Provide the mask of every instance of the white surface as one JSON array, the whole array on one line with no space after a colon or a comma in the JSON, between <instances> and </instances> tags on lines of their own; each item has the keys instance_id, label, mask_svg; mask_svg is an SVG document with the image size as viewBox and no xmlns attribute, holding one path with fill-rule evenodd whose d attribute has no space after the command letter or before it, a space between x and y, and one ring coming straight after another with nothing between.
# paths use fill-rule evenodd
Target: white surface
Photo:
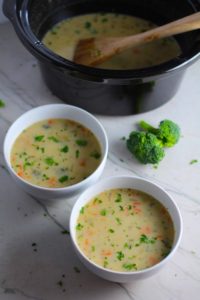
<instances>
[{"instance_id":1,"label":"white surface","mask_svg":"<svg viewBox=\"0 0 200 300\"><path fill-rule=\"evenodd\" d=\"M102 177L113 175L134 175L151 180L161 185L172 195L180 209L183 219L183 235L179 249L167 266L156 275L146 280L122 284L111 283L97 277L88 271L80 262L73 250L69 236L61 233L67 228L68 218L74 198L53 202L43 202L29 196L17 187L6 170L2 150L0 152L0 300L22 300L26 299L45 300L101 300L108 300L112 299L121 300L144 300L148 299L161 300L198 300L200 295L200 178L200 61L189 68L178 93L170 102L155 110L141 115L124 117L98 117L106 129L109 139L109 154L107 163ZM43 82L35 59L22 47L10 24L6 23L0 26L0 98L4 100L6 104L5 108L0 109L0 140L2 146L5 134L12 122L23 113L33 107L44 104L62 102L50 94ZM157 169L139 164L128 152L121 138L128 135L131 130L136 128L137 120L145 119L156 125L161 119L168 118L174 120L182 127L182 138L176 146L166 152L166 156ZM190 165L191 159L199 159L198 163ZM75 272L74 267L79 267L80 273ZM64 286L57 284L61 280ZM38 245L32 247L33 242Z\"/></svg>"}]
</instances>

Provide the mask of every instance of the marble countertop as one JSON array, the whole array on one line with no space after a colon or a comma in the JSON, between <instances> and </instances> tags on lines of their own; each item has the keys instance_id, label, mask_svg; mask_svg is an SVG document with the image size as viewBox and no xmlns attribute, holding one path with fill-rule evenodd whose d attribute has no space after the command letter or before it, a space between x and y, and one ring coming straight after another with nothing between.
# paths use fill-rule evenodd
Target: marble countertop
<instances>
[{"instance_id":1,"label":"marble countertop","mask_svg":"<svg viewBox=\"0 0 200 300\"><path fill-rule=\"evenodd\" d=\"M81 263L72 249L69 235L65 233L68 227L68 220L75 198L49 202L35 199L26 194L15 184L6 170L1 146L0 155L0 300L22 300L26 299L45 300L60 300L64 299L89 300L97 299L138 300L150 299L159 300L178 300L199 299L200 295L200 143L200 60L188 69L178 94L170 101L162 107L144 114L119 117L97 116L105 128L109 138L109 155L103 177L122 174L129 175L134 175L151 180L165 188L174 198L183 216L184 230L180 246L173 258L159 273L147 279L125 284L111 283L97 277L88 271ZM28 53L21 44L9 23L0 24L0 99L4 99L5 107L0 109L0 142L2 146L6 132L14 120L26 111L39 105L62 102L51 94L43 83L35 58ZM182 130L182 136L180 141L174 148L167 151L166 156L157 169L150 165L142 165L132 158L124 146L121 138L128 135L130 131L136 128L137 121L144 118L156 125L161 119L168 118L174 120L179 124ZM198 163L190 164L192 159L197 159ZM116 128L116 122L121 125Z\"/></svg>"}]
</instances>

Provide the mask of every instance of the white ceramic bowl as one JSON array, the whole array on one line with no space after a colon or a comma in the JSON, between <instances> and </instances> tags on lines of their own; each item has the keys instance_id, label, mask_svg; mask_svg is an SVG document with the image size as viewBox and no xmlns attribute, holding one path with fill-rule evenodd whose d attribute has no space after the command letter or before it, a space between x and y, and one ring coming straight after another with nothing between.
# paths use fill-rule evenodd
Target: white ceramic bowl
<instances>
[{"instance_id":1,"label":"white ceramic bowl","mask_svg":"<svg viewBox=\"0 0 200 300\"><path fill-rule=\"evenodd\" d=\"M46 105L35 108L27 112L17 119L12 125L8 131L5 138L4 143L4 157L9 171L12 176L17 183L28 193L36 197L44 199L64 198L65 197L81 191L86 188L90 185L96 182L102 173L106 162L108 150L108 141L106 133L100 122L91 114L84 110L80 108L74 106L63 104L49 104L51 105ZM26 181L16 174L11 165L10 157L12 146L16 139L24 129L28 127L37 122L51 118L57 118L68 119L73 120L80 123L84 126L91 130L98 140L101 146L102 158L100 163L97 169L88 177L84 180L76 184L67 187L59 188L47 188L34 185Z\"/></svg>"},{"instance_id":2,"label":"white ceramic bowl","mask_svg":"<svg viewBox=\"0 0 200 300\"><path fill-rule=\"evenodd\" d=\"M111 177L100 181L91 187L86 190L80 195L73 208L71 214L69 228L70 226L70 231L72 242L76 252L80 259L85 265L87 268L97 275L105 279L116 282L126 282L131 281L137 279L142 279L150 276L154 274L170 260L177 249L182 235L182 219L178 208L172 198L167 192L157 185L147 180L134 177L120 176L118 177ZM82 207L94 197L103 191L117 188L131 188L139 190L144 192L152 196L158 200L168 211L172 219L174 226L175 232L175 236L172 248L168 256L160 262L153 266L149 268L137 271L125 272L111 271L113 270L106 269L96 264L87 258L81 250L78 245L76 239L76 227L77 219L79 215L81 206Z\"/></svg>"}]
</instances>

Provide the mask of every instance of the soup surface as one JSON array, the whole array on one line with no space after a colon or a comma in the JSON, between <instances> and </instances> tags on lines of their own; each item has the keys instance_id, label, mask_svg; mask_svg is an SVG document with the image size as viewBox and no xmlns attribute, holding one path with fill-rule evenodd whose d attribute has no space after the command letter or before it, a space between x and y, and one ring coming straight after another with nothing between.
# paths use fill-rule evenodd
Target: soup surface
<instances>
[{"instance_id":1,"label":"soup surface","mask_svg":"<svg viewBox=\"0 0 200 300\"><path fill-rule=\"evenodd\" d=\"M49 30L43 39L43 43L54 52L67 59L73 60L75 48L79 40L92 37L108 37L127 36L143 32L155 27L155 24L139 18L127 15L108 13L98 13L96 14L90 14L78 16L62 21ZM135 69L153 66L167 61L178 56L181 52L179 45L174 38L167 38L162 40L152 42L142 46L127 50L120 54L114 56L114 57L100 65L98 67L106 69Z\"/></svg>"},{"instance_id":2,"label":"soup surface","mask_svg":"<svg viewBox=\"0 0 200 300\"><path fill-rule=\"evenodd\" d=\"M149 195L137 190L131 189L112 189L104 192L98 195L81 208L76 227L76 237L79 247L90 260L104 268L126 272L144 269L152 266L162 260L170 251L174 237L174 229L172 220L168 212L161 203Z\"/></svg>"},{"instance_id":3,"label":"soup surface","mask_svg":"<svg viewBox=\"0 0 200 300\"><path fill-rule=\"evenodd\" d=\"M24 179L33 184L50 188L55 188L68 186L80 182L94 172L100 163L101 159L101 150L99 142L93 133L88 129L79 123L65 119L50 119L48 120L44 120L34 124L22 132L16 140L11 151L11 164L16 173Z\"/></svg>"}]
</instances>

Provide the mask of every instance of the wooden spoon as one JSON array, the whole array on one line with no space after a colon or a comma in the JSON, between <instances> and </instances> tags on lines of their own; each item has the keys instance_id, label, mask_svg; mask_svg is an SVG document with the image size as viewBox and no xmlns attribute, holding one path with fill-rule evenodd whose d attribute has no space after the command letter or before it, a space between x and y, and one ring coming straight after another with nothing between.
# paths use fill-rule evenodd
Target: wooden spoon
<instances>
[{"instance_id":1,"label":"wooden spoon","mask_svg":"<svg viewBox=\"0 0 200 300\"><path fill-rule=\"evenodd\" d=\"M138 34L124 37L106 37L84 39L79 41L76 47L74 57L74 62L84 65L90 66L94 66L104 62L116 54L118 54L129 48L147 43L156 40L185 32L191 31L200 28L200 12L198 12L193 14L175 21L169 23L165 25L147 31L143 33Z\"/></svg>"}]
</instances>

